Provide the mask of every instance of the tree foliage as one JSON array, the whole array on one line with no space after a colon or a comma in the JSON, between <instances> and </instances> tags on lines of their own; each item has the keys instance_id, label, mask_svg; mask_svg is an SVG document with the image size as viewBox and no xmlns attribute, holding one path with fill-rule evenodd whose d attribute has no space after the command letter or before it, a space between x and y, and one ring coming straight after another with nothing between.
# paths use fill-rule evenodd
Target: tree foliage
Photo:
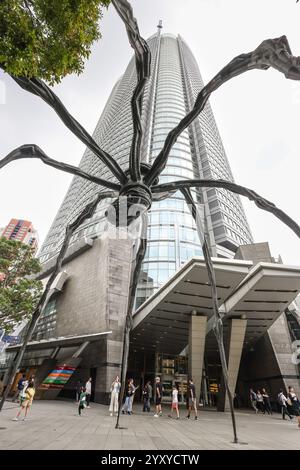
<instances>
[{"instance_id":1,"label":"tree foliage","mask_svg":"<svg viewBox=\"0 0 300 470\"><path fill-rule=\"evenodd\" d=\"M39 272L41 268L39 261L33 257L33 249L29 246L14 240L8 240L1 236L0 241L0 329L10 332L17 323L30 318L39 300L42 290L42 282L29 277Z\"/></svg>"},{"instance_id":2,"label":"tree foliage","mask_svg":"<svg viewBox=\"0 0 300 470\"><path fill-rule=\"evenodd\" d=\"M101 37L99 26L99 21L102 16L102 6L109 6L110 0L0 0L0 63L2 68L9 73L17 76L34 77L43 79L51 84L58 82L66 75L72 73L80 74L84 67L84 60L89 57L92 43Z\"/></svg>"}]
</instances>

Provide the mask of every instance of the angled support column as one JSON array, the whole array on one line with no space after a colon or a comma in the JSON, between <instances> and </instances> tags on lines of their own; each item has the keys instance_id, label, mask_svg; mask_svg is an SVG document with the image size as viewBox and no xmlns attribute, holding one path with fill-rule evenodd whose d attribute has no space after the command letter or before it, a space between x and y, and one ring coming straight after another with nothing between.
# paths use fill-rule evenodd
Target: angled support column
<instances>
[{"instance_id":1,"label":"angled support column","mask_svg":"<svg viewBox=\"0 0 300 470\"><path fill-rule=\"evenodd\" d=\"M229 332L227 340L225 344L225 348L227 360L228 368L228 383L232 396L234 396L236 385L240 364L241 358L244 342L247 324L247 320L242 318L234 318L229 320ZM225 389L223 378L221 384L221 389L219 393L218 400L218 411L230 411L228 398Z\"/></svg>"},{"instance_id":2,"label":"angled support column","mask_svg":"<svg viewBox=\"0 0 300 470\"><path fill-rule=\"evenodd\" d=\"M201 315L193 311L190 316L189 331L189 377L192 378L195 385L197 399L199 403L201 388L202 374L204 355L206 332L207 317L205 315Z\"/></svg>"}]
</instances>

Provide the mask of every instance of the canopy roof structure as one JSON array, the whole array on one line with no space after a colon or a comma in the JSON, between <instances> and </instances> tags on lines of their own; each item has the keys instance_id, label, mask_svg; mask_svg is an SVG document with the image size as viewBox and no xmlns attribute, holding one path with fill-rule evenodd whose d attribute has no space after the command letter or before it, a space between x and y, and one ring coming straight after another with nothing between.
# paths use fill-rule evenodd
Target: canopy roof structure
<instances>
[{"instance_id":1,"label":"canopy roof structure","mask_svg":"<svg viewBox=\"0 0 300 470\"><path fill-rule=\"evenodd\" d=\"M188 343L190 314L198 314L207 316L207 329L206 348L212 351L217 349L216 341L212 330L213 326L213 315L210 285L204 259L200 258L193 258L187 263L163 286L148 299L135 313L133 319L133 330L131 334L131 348L137 351L141 349L179 355ZM242 318L247 319L247 327L244 348L249 347L262 336L283 311L296 297L300 291L300 267L282 265L273 263L258 263L255 267L251 261L232 260L212 258L214 266L219 297L220 312L222 312L224 325L224 334L226 338L227 320L231 318Z\"/></svg>"}]
</instances>

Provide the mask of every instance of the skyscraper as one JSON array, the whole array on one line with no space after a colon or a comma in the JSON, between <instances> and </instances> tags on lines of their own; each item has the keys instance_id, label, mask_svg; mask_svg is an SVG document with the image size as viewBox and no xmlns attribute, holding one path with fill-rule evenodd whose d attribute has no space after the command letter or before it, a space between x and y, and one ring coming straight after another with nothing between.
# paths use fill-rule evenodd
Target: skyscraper
<instances>
[{"instance_id":1,"label":"skyscraper","mask_svg":"<svg viewBox=\"0 0 300 470\"><path fill-rule=\"evenodd\" d=\"M169 34L161 34L161 27L148 41L152 56L152 73L144 93L142 119L144 131L142 146L142 160L151 164L158 154L168 133L186 114L192 107L196 97L203 86L203 82L194 56L182 38ZM148 249L143 265L143 282L139 285L137 305L139 305L160 285L164 282L186 261L193 256L202 254L194 222L181 193L177 192L170 198L163 201L153 203L149 217ZM160 178L161 182L179 179L202 178L219 178L234 180L212 112L208 103L204 110L191 126L182 133L173 147L167 165ZM207 217L207 226L212 254L216 256L231 257L239 245L252 243L252 236L239 197L222 189L202 189L193 193L196 199L204 205ZM114 87L94 132L93 136L102 148L113 156L123 169L127 169L132 133L131 111L130 102L136 81L134 57L132 58L124 74ZM86 203L93 199L99 187L75 176L40 251L40 260L44 262L55 256L62 240L65 226L76 216ZM94 217L83 225L74 236L72 242L81 237L100 234L105 225L103 202ZM106 179L112 179L109 170L87 148L79 166L86 171Z\"/></svg>"},{"instance_id":2,"label":"skyscraper","mask_svg":"<svg viewBox=\"0 0 300 470\"><path fill-rule=\"evenodd\" d=\"M39 392L45 398L53 398L57 395L73 397L76 380L92 378L92 397L96 402L107 403L112 380L120 374L123 345L123 335L134 254L132 241L106 237L108 223L106 210L110 200L99 204L94 215L74 233L61 270L52 285L50 298L42 313L22 363L23 370L34 366L37 384L44 383ZM191 214L180 192L175 192L170 198L153 203L149 213L148 244L137 292L130 342L128 373L142 386L147 377L152 380L158 373L164 383L165 397L171 396L172 384L180 385L183 402L188 374L196 380L198 393L206 397L221 392L217 401L225 408L225 392L221 385L221 364L213 329L210 285L204 261L195 257L203 253ZM212 256L222 258L233 258L236 252L240 260L214 259L217 276L220 307L230 299L224 320L224 331L227 351L233 355L230 384L237 384L240 361L245 377L238 385L248 399L248 374L259 387L272 382L274 390L282 386L284 376L296 377L293 364L286 366L291 349L281 350L288 341L288 330L282 325L284 308L300 289L300 268L253 265L252 261L245 260L240 245L251 244L252 236L239 197L222 189L206 188L192 191L194 199L201 204L206 214L206 228ZM142 113L143 139L141 145L142 161L150 165L159 153L168 134L192 107L203 83L196 61L183 39L170 34L162 34L160 29L148 41L152 56L152 72L143 94ZM171 151L167 164L160 178L160 182L197 178L234 180L211 109L208 103L203 112L178 138ZM113 89L93 134L100 147L114 157L123 169L127 170L133 131L130 102L136 82L134 57ZM65 228L99 192L99 186L75 176L39 253L44 268L38 277L46 282L54 268L56 256L64 237ZM113 178L109 170L87 148L79 165L86 172L108 180ZM67 383L59 377L53 384L53 376L67 368L75 372ZM273 347L267 333L274 324L276 343ZM280 382L277 382L278 356L282 364ZM253 346L259 345L256 358L253 362ZM12 357L18 346L7 348ZM270 356L273 364L269 378ZM265 260L272 262L269 252ZM257 376L257 363L261 368Z\"/></svg>"}]
</instances>

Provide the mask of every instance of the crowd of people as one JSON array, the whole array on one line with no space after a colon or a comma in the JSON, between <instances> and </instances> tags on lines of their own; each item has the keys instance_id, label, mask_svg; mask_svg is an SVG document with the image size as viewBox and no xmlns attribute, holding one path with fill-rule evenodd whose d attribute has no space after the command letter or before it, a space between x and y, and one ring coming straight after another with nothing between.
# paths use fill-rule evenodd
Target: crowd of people
<instances>
[{"instance_id":1,"label":"crowd of people","mask_svg":"<svg viewBox=\"0 0 300 470\"><path fill-rule=\"evenodd\" d=\"M32 404L35 393L35 376L30 376L28 380L24 373L18 381L16 391L12 400L14 403L17 399L20 406L13 420L17 421L20 419L26 420L29 411ZM164 388L162 383L160 377L156 377L153 386L150 380L146 382L141 392L142 402L142 411L150 414L152 401L155 407L154 417L158 418L163 415L162 406L162 402L164 394ZM289 385L287 395L280 389L277 398L277 408L279 408L283 421L287 417L291 420L296 416L300 429L300 402L293 387ZM249 395L250 403L256 414L273 415L274 402L271 403L270 396L265 387L255 391L253 388L250 388ZM80 378L76 385L76 402L78 406L78 415L81 416L82 410L86 408L90 408L90 403L92 391L92 378L89 378L84 384ZM130 378L126 383L124 394L124 399L121 409L122 414L132 415L133 411L133 405L135 394L139 387L134 384L134 379ZM195 385L192 379L189 379L187 384L186 403L187 414L185 418L190 419L192 412L194 415L194 419L198 420L197 399ZM110 390L110 401L109 410L110 416L117 415L119 408L119 400L121 389L120 377L116 376L111 385ZM171 419L175 415L175 419L180 419L179 394L178 388L174 385L172 389L170 411L168 415Z\"/></svg>"},{"instance_id":2,"label":"crowd of people","mask_svg":"<svg viewBox=\"0 0 300 470\"><path fill-rule=\"evenodd\" d=\"M155 412L153 417L157 418L162 416L162 402L164 390L160 377L156 377L154 385L153 387L151 381L147 381L142 390L142 400L143 402L142 411L150 413L151 409L151 402L154 397ZM133 404L135 393L139 386L135 386L134 381L131 377L126 384L124 396L125 398L121 410L122 414L132 415ZM191 412L195 414L194 419L198 420L196 389L192 379L189 378L187 390L187 414L186 418L189 419L191 415ZM111 395L109 408L110 416L113 416L118 413L119 401L119 394L121 389L120 378L117 376L111 385ZM174 386L172 392L171 410L168 416L172 418L174 413L176 414L176 419L180 419L179 405L179 401L178 397L179 393L178 387Z\"/></svg>"},{"instance_id":3,"label":"crowd of people","mask_svg":"<svg viewBox=\"0 0 300 470\"><path fill-rule=\"evenodd\" d=\"M277 397L277 404L280 409L283 421L288 416L292 420L295 416L298 422L298 426L300 429L300 402L297 396L293 387L289 385L287 396L285 396L283 391L284 390L280 389ZM249 395L251 405L257 415L259 413L272 415L273 413L271 405L270 397L265 388L255 391L251 387Z\"/></svg>"}]
</instances>

